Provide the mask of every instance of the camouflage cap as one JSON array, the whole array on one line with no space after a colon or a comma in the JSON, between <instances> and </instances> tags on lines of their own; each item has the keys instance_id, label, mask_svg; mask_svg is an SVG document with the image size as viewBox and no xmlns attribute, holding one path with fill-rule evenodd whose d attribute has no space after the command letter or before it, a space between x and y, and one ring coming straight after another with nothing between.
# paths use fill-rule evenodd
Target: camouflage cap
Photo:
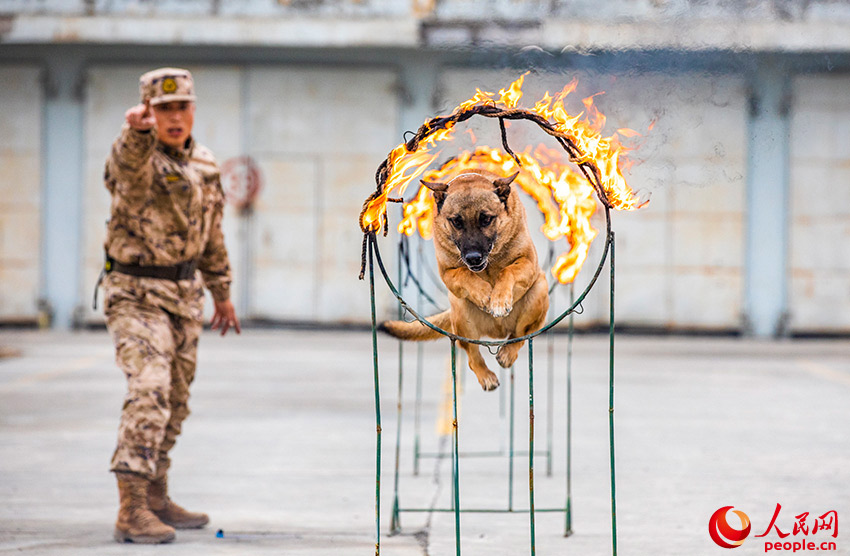
<instances>
[{"instance_id":1,"label":"camouflage cap","mask_svg":"<svg viewBox=\"0 0 850 556\"><path fill-rule=\"evenodd\" d=\"M139 84L141 103L149 102L153 105L176 101L195 101L194 87L192 75L188 70L176 68L160 68L141 75Z\"/></svg>"}]
</instances>

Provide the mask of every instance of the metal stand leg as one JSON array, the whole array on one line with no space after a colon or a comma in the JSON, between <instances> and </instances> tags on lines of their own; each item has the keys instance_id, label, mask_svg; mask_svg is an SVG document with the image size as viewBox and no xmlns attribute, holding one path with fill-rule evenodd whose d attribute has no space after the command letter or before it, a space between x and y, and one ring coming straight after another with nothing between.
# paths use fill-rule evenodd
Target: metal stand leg
<instances>
[{"instance_id":1,"label":"metal stand leg","mask_svg":"<svg viewBox=\"0 0 850 556\"><path fill-rule=\"evenodd\" d=\"M610 246L610 288L609 351L609 427L610 449L611 495L612 534L613 550L613 555L616 556L617 552L616 506L615 469L614 434L614 326L615 276L614 232L611 232L609 240Z\"/></svg>"},{"instance_id":2,"label":"metal stand leg","mask_svg":"<svg viewBox=\"0 0 850 556\"><path fill-rule=\"evenodd\" d=\"M381 422L380 399L379 372L377 342L377 330L375 296L373 260L373 247L371 237L369 243L369 274L371 303L372 337L374 376L375 404L376 418L376 496L375 505L376 511L376 556L380 556L380 530L381 458Z\"/></svg>"},{"instance_id":3,"label":"metal stand leg","mask_svg":"<svg viewBox=\"0 0 850 556\"><path fill-rule=\"evenodd\" d=\"M535 556L536 552L534 489L534 395L533 372L533 339L528 339L528 350L529 358L528 363L529 385L529 508L530 520L531 556Z\"/></svg>"},{"instance_id":4,"label":"metal stand leg","mask_svg":"<svg viewBox=\"0 0 850 556\"><path fill-rule=\"evenodd\" d=\"M551 329L547 334L547 391L546 420L547 424L546 433L547 442L546 453L546 477L552 477L553 455L553 439L554 417L554 333ZM549 319L551 322L553 315L553 308L554 304L550 301ZM556 290L552 292L553 299L556 294Z\"/></svg>"},{"instance_id":5,"label":"metal stand leg","mask_svg":"<svg viewBox=\"0 0 850 556\"><path fill-rule=\"evenodd\" d=\"M394 480L394 493L393 504L390 527L390 535L398 534L401 530L399 510L399 479L400 455L403 402L402 398L403 392L403 341L398 340L398 371L397 410L397 419L395 453ZM401 244L399 244L398 269L398 279L399 287L402 288L402 267ZM398 318L402 320L404 313L403 307L399 304L398 311Z\"/></svg>"},{"instance_id":6,"label":"metal stand leg","mask_svg":"<svg viewBox=\"0 0 850 556\"><path fill-rule=\"evenodd\" d=\"M571 471L571 421L572 409L571 404L572 400L571 391L572 351L572 345L574 333L574 314L570 313L569 320L567 351L566 396L566 426L566 488L565 529L564 536L567 537L573 534L572 524ZM570 307L574 302L574 284L570 283Z\"/></svg>"},{"instance_id":7,"label":"metal stand leg","mask_svg":"<svg viewBox=\"0 0 850 556\"><path fill-rule=\"evenodd\" d=\"M514 433L515 399L515 370L513 364L510 368L509 421L509 447L508 492L508 511L513 511L513 490L514 462L515 448L514 441L515 437Z\"/></svg>"},{"instance_id":8,"label":"metal stand leg","mask_svg":"<svg viewBox=\"0 0 850 556\"><path fill-rule=\"evenodd\" d=\"M453 406L453 449L452 456L453 498L455 522L456 552L457 556L461 556L460 524L459 483L459 452L457 402L456 341L452 338L451 345L451 358Z\"/></svg>"},{"instance_id":9,"label":"metal stand leg","mask_svg":"<svg viewBox=\"0 0 850 556\"><path fill-rule=\"evenodd\" d=\"M422 387L423 347L421 342L417 347L416 380L416 385L414 419L414 427L415 431L414 438L414 455L413 476L419 476L419 463L421 455L421 415L422 393Z\"/></svg>"},{"instance_id":10,"label":"metal stand leg","mask_svg":"<svg viewBox=\"0 0 850 556\"><path fill-rule=\"evenodd\" d=\"M418 477L419 473L419 463L421 451L421 442L420 444L421 432L422 377L423 367L423 346L420 342L417 346L416 373L416 385L414 417L414 452L413 475ZM418 243L417 272L418 277L422 275L422 242L421 237ZM423 300L421 287L417 287L417 310L422 312Z\"/></svg>"}]
</instances>

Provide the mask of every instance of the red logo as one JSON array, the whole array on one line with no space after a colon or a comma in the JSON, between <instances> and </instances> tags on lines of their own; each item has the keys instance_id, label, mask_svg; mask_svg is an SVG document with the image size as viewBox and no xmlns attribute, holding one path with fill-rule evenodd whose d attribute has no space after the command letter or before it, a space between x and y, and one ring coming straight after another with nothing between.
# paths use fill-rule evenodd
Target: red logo
<instances>
[{"instance_id":1,"label":"red logo","mask_svg":"<svg viewBox=\"0 0 850 556\"><path fill-rule=\"evenodd\" d=\"M744 512L736 510L731 510L737 515L741 522L741 529L735 529L727 522L727 514L734 506L727 506L719 509L712 515L709 521L709 532L712 539L716 544L722 547L731 549L740 546L749 534L751 529L751 524L749 518Z\"/></svg>"}]
</instances>

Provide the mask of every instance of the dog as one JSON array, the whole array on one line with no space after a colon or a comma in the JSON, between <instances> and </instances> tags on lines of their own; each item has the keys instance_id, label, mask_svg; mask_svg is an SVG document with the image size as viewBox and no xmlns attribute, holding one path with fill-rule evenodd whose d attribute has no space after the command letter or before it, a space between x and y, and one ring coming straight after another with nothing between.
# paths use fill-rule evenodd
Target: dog
<instances>
[{"instance_id":1,"label":"dog","mask_svg":"<svg viewBox=\"0 0 850 556\"><path fill-rule=\"evenodd\" d=\"M426 319L436 326L462 337L477 340L484 336L496 339L510 339L524 336L543 327L549 305L548 286L528 230L525 210L516 192L511 185L519 172L504 178L481 170L469 170L455 176L447 183L422 181L433 193L437 208L434 220L434 242L439 273L449 292L450 309ZM420 322L386 321L380 327L389 334L400 339L419 341L438 339L442 335ZM499 379L486 365L477 344L459 341L460 346L466 351L470 368L485 392L499 387ZM502 367L510 367L517 358L522 342L501 345L495 357Z\"/></svg>"}]
</instances>

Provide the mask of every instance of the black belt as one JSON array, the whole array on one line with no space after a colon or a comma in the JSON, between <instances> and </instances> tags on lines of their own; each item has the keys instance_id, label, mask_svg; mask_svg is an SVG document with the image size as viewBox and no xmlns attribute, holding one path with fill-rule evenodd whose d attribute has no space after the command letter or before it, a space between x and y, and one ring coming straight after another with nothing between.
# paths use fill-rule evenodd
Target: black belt
<instances>
[{"instance_id":1,"label":"black belt","mask_svg":"<svg viewBox=\"0 0 850 556\"><path fill-rule=\"evenodd\" d=\"M95 286L93 298L93 310L97 310L97 291L105 275L110 272L117 272L138 277L148 277L176 281L190 279L194 277L197 267L196 261L187 261L169 266L156 266L152 265L148 266L123 264L107 256L102 270Z\"/></svg>"},{"instance_id":2,"label":"black belt","mask_svg":"<svg viewBox=\"0 0 850 556\"><path fill-rule=\"evenodd\" d=\"M134 265L124 264L107 257L104 269L107 273L113 271L138 277L145 277L163 279L175 281L191 279L195 274L197 267L196 261L192 260L169 266L141 265Z\"/></svg>"}]
</instances>

